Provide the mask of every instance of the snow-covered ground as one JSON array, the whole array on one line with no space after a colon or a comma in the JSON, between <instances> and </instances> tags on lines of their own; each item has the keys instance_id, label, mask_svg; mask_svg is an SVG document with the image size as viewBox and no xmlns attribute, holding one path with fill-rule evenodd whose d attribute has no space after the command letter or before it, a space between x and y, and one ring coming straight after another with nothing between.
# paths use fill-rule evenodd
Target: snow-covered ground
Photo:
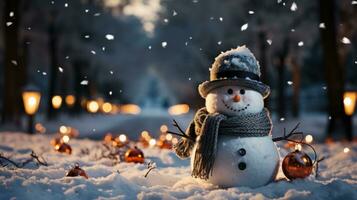
<instances>
[{"instance_id":1,"label":"snow-covered ground","mask_svg":"<svg viewBox=\"0 0 357 200\"><path fill-rule=\"evenodd\" d=\"M143 149L147 162L152 161L156 163L157 168L153 169L145 179L144 175L148 170L146 164L116 163L112 160L100 156L105 149L100 141L94 141L87 139L73 139L69 142L73 150L72 155L61 154L54 151L49 143L51 136L47 135L29 135L18 133L2 132L0 136L0 153L14 161L19 163L29 158L32 150L38 154L43 156L48 163L48 166L37 166L34 162L30 163L23 168L15 168L10 164L5 167L0 167L0 199L357 199L357 143L338 143L330 145L316 144L316 149L320 157L325 156L325 160L320 163L320 170L319 177L311 176L302 180L287 181L280 170L276 181L263 187L253 189L244 187L226 188L218 188L214 186L194 179L190 177L189 160L179 160L172 151L155 148L149 148ZM65 177L66 172L73 167L77 162L87 172L89 179L81 177ZM288 151L281 147L280 152L282 158ZM350 152L344 153L344 147L349 147Z\"/></svg>"}]
</instances>

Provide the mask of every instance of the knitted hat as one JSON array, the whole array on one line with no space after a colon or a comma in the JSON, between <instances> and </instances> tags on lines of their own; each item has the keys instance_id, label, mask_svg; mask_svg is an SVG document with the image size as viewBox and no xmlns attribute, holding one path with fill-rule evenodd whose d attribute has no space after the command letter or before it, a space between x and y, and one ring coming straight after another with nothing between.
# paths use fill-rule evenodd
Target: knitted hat
<instances>
[{"instance_id":1,"label":"knitted hat","mask_svg":"<svg viewBox=\"0 0 357 200\"><path fill-rule=\"evenodd\" d=\"M242 46L222 53L216 57L214 62L210 71L210 81L206 81L200 84L198 88L200 94L204 99L210 91L217 88L225 86L240 86L248 88L256 91L262 94L265 99L270 93L270 88L259 80L261 75L259 63L249 49L244 46Z\"/></svg>"}]
</instances>

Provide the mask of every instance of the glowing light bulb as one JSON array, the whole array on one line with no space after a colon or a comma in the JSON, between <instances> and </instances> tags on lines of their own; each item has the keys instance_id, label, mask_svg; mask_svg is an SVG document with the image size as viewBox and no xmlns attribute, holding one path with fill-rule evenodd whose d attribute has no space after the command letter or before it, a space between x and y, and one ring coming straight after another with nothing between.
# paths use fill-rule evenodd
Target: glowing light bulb
<instances>
[{"instance_id":1,"label":"glowing light bulb","mask_svg":"<svg viewBox=\"0 0 357 200\"><path fill-rule=\"evenodd\" d=\"M123 143L127 141L127 136L125 134L121 134L119 137L119 141Z\"/></svg>"},{"instance_id":2,"label":"glowing light bulb","mask_svg":"<svg viewBox=\"0 0 357 200\"><path fill-rule=\"evenodd\" d=\"M313 136L312 135L308 135L305 137L305 141L308 143L312 143L313 139Z\"/></svg>"}]
</instances>

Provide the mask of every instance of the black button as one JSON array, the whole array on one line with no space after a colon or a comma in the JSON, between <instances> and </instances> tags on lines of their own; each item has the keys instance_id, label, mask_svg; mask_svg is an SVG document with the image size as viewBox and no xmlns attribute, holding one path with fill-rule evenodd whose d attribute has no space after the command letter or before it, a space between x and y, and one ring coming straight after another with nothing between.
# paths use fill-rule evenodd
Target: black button
<instances>
[{"instance_id":1,"label":"black button","mask_svg":"<svg viewBox=\"0 0 357 200\"><path fill-rule=\"evenodd\" d=\"M238 150L239 155L243 156L246 155L246 150L243 148L242 148Z\"/></svg>"},{"instance_id":2,"label":"black button","mask_svg":"<svg viewBox=\"0 0 357 200\"><path fill-rule=\"evenodd\" d=\"M242 162L238 163L238 167L241 171L242 170L246 169L246 163L245 162Z\"/></svg>"}]
</instances>

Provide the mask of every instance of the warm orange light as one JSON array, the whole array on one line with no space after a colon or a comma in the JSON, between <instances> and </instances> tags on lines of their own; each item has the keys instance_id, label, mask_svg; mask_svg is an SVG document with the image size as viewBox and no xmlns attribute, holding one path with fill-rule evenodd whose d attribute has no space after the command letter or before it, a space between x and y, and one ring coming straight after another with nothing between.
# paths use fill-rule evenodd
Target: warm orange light
<instances>
[{"instance_id":1,"label":"warm orange light","mask_svg":"<svg viewBox=\"0 0 357 200\"><path fill-rule=\"evenodd\" d=\"M171 141L173 138L172 134L166 134L165 138L167 141Z\"/></svg>"},{"instance_id":2,"label":"warm orange light","mask_svg":"<svg viewBox=\"0 0 357 200\"><path fill-rule=\"evenodd\" d=\"M110 113L112 111L113 107L111 103L106 102L106 103L103 104L102 107L103 112L108 113Z\"/></svg>"},{"instance_id":3,"label":"warm orange light","mask_svg":"<svg viewBox=\"0 0 357 200\"><path fill-rule=\"evenodd\" d=\"M62 134L67 134L69 132L68 127L62 125L61 127L60 125L59 132Z\"/></svg>"},{"instance_id":4,"label":"warm orange light","mask_svg":"<svg viewBox=\"0 0 357 200\"><path fill-rule=\"evenodd\" d=\"M308 135L305 137L305 141L308 143L312 143L313 139L313 136L312 135Z\"/></svg>"},{"instance_id":5,"label":"warm orange light","mask_svg":"<svg viewBox=\"0 0 357 200\"><path fill-rule=\"evenodd\" d=\"M160 128L160 130L162 133L166 133L168 131L168 127L166 125L162 125Z\"/></svg>"},{"instance_id":6,"label":"warm orange light","mask_svg":"<svg viewBox=\"0 0 357 200\"><path fill-rule=\"evenodd\" d=\"M140 113L141 111L140 107L138 105L132 104L128 104L120 106L120 111L125 114L133 114L135 115Z\"/></svg>"},{"instance_id":7,"label":"warm orange light","mask_svg":"<svg viewBox=\"0 0 357 200\"><path fill-rule=\"evenodd\" d=\"M64 143L68 143L70 139L71 138L67 135L64 135L62 138L62 139Z\"/></svg>"},{"instance_id":8,"label":"warm orange light","mask_svg":"<svg viewBox=\"0 0 357 200\"><path fill-rule=\"evenodd\" d=\"M87 104L87 110L92 113L96 113L99 109L99 104L95 101L89 101Z\"/></svg>"},{"instance_id":9,"label":"warm orange light","mask_svg":"<svg viewBox=\"0 0 357 200\"><path fill-rule=\"evenodd\" d=\"M150 147L154 147L156 144L156 140L154 139L150 139L149 143Z\"/></svg>"},{"instance_id":10,"label":"warm orange light","mask_svg":"<svg viewBox=\"0 0 357 200\"><path fill-rule=\"evenodd\" d=\"M125 134L121 134L119 137L119 141L123 143L125 143L127 140L127 136Z\"/></svg>"},{"instance_id":11,"label":"warm orange light","mask_svg":"<svg viewBox=\"0 0 357 200\"><path fill-rule=\"evenodd\" d=\"M25 109L25 112L29 115L34 115L37 111L39 107L41 96L40 92L34 91L24 91L22 94L23 101Z\"/></svg>"},{"instance_id":12,"label":"warm orange light","mask_svg":"<svg viewBox=\"0 0 357 200\"><path fill-rule=\"evenodd\" d=\"M58 95L56 95L52 97L52 104L53 108L58 109L61 107L62 103L62 97Z\"/></svg>"},{"instance_id":13,"label":"warm orange light","mask_svg":"<svg viewBox=\"0 0 357 200\"><path fill-rule=\"evenodd\" d=\"M347 147L345 147L343 151L345 153L347 153L351 150Z\"/></svg>"},{"instance_id":14,"label":"warm orange light","mask_svg":"<svg viewBox=\"0 0 357 200\"><path fill-rule=\"evenodd\" d=\"M345 92L344 95L344 101L343 99L345 113L350 116L353 115L353 114L355 110L355 106L357 97L357 93L355 92Z\"/></svg>"},{"instance_id":15,"label":"warm orange light","mask_svg":"<svg viewBox=\"0 0 357 200\"><path fill-rule=\"evenodd\" d=\"M36 132L41 133L45 133L46 132L46 128L40 123L36 123L35 126L35 128Z\"/></svg>"},{"instance_id":16,"label":"warm orange light","mask_svg":"<svg viewBox=\"0 0 357 200\"><path fill-rule=\"evenodd\" d=\"M73 106L75 103L76 99L74 95L67 95L65 99L66 104L69 106Z\"/></svg>"},{"instance_id":17,"label":"warm orange light","mask_svg":"<svg viewBox=\"0 0 357 200\"><path fill-rule=\"evenodd\" d=\"M180 115L185 114L189 112L189 106L186 104L176 104L178 105L171 106L168 110L169 114L172 115Z\"/></svg>"}]
</instances>

